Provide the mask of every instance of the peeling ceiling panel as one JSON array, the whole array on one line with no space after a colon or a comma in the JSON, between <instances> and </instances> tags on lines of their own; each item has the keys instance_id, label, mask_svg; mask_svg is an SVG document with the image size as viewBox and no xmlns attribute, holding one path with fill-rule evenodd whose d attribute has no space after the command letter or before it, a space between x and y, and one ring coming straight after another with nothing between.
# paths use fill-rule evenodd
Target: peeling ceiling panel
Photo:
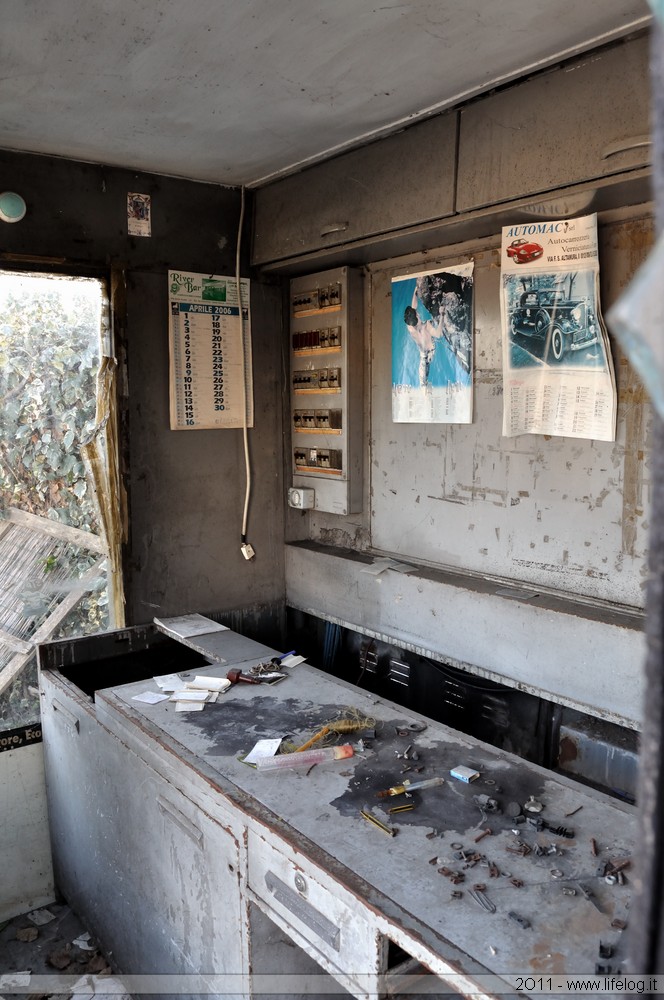
<instances>
[{"instance_id":1,"label":"peeling ceiling panel","mask_svg":"<svg viewBox=\"0 0 664 1000\"><path fill-rule=\"evenodd\" d=\"M252 184L386 132L528 72L643 27L650 21L646 0L414 0L334 0L189 0L185 5L166 0L4 0L0 62L0 146L230 184Z\"/></svg>"}]
</instances>

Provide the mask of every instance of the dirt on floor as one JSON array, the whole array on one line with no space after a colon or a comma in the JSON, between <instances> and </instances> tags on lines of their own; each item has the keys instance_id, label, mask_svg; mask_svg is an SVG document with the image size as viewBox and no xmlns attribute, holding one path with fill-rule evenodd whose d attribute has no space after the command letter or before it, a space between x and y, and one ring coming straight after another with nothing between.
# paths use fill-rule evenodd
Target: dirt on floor
<instances>
[{"instance_id":1,"label":"dirt on floor","mask_svg":"<svg viewBox=\"0 0 664 1000\"><path fill-rule=\"evenodd\" d=\"M26 993L13 993L13 989L19 989L27 974L52 977L62 974L70 985L73 977L102 976L111 975L111 968L79 918L65 903L54 903L37 910L14 918L0 925L0 1000L26 1000ZM82 994L90 998L91 992L83 983L73 992L71 988L41 995L63 997ZM37 1000L37 996L31 988L30 1000ZM94 996L100 997L98 990Z\"/></svg>"}]
</instances>

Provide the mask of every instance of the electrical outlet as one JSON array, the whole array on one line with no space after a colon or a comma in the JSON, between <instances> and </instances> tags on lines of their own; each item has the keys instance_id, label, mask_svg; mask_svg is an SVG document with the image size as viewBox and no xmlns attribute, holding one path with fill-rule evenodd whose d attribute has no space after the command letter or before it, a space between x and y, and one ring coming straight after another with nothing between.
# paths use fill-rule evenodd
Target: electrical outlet
<instances>
[{"instance_id":1,"label":"electrical outlet","mask_svg":"<svg viewBox=\"0 0 664 1000\"><path fill-rule=\"evenodd\" d=\"M288 505L297 509L312 509L314 505L315 492L313 488L303 487L293 487L288 490Z\"/></svg>"},{"instance_id":2,"label":"electrical outlet","mask_svg":"<svg viewBox=\"0 0 664 1000\"><path fill-rule=\"evenodd\" d=\"M246 560L251 560L255 555L255 551L250 543L244 543L241 547L242 554Z\"/></svg>"}]
</instances>

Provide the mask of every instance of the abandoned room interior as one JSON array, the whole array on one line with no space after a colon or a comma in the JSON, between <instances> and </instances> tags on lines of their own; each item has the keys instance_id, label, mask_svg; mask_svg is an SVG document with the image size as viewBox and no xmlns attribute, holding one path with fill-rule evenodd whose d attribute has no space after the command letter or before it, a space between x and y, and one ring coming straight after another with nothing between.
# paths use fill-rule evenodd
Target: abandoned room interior
<instances>
[{"instance_id":1,"label":"abandoned room interior","mask_svg":"<svg viewBox=\"0 0 664 1000\"><path fill-rule=\"evenodd\" d=\"M105 994L100 969L127 995L327 996L548 993L596 991L656 994L664 989L662 774L663 387L661 288L663 5L655 0L495 0L319 3L290 0L19 3L7 2L0 79L0 826L3 849L0 920L24 935L0 960L3 996ZM93 969L67 941L65 961L39 965L35 949L58 906L76 914L103 960Z\"/></svg>"}]
</instances>

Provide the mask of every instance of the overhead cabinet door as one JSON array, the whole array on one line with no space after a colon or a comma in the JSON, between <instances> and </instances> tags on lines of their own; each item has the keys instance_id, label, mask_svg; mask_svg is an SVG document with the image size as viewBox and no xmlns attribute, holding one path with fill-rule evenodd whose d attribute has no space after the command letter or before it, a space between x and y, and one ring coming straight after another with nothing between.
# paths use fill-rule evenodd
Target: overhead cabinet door
<instances>
[{"instance_id":1,"label":"overhead cabinet door","mask_svg":"<svg viewBox=\"0 0 664 1000\"><path fill-rule=\"evenodd\" d=\"M461 212L562 187L644 166L650 160L648 50L647 38L639 38L587 56L562 69L547 73L470 105L461 112L457 212Z\"/></svg>"},{"instance_id":2,"label":"overhead cabinet door","mask_svg":"<svg viewBox=\"0 0 664 1000\"><path fill-rule=\"evenodd\" d=\"M262 264L341 244L451 215L454 207L454 171L456 148L456 113L450 113L419 123L404 131L310 168L260 189L256 192L253 252L253 264Z\"/></svg>"}]
</instances>

